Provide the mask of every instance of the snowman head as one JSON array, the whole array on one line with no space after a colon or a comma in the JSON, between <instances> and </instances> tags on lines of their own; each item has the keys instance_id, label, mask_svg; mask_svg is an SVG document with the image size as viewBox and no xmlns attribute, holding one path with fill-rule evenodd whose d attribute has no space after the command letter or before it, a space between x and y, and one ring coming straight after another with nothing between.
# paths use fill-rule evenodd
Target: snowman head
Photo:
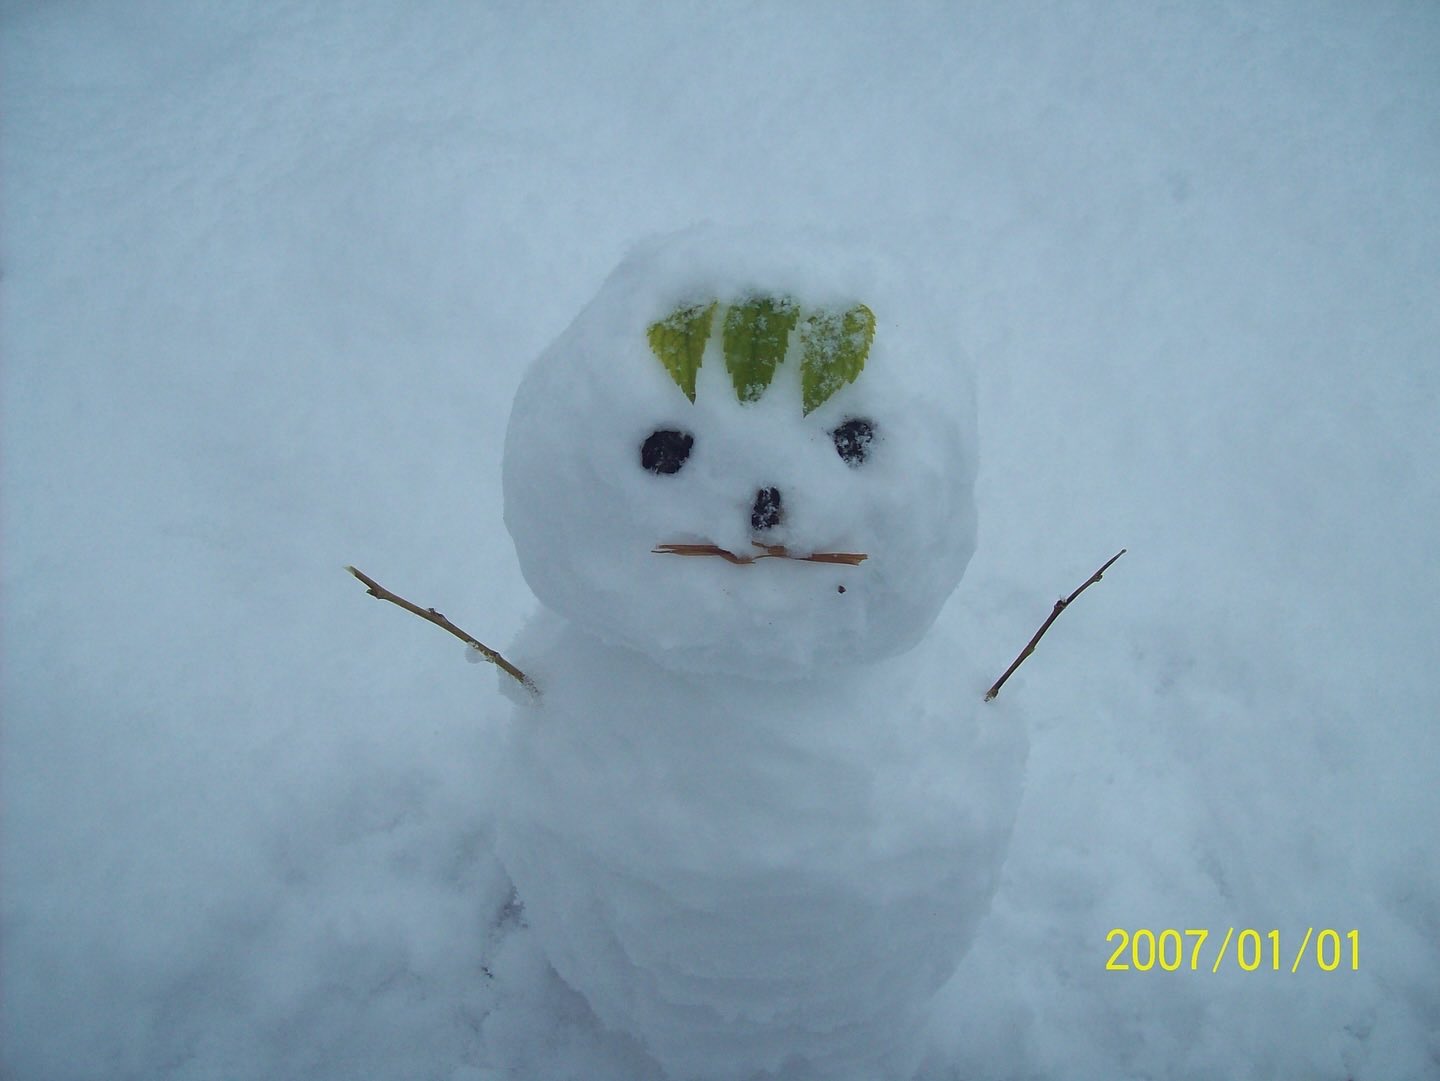
<instances>
[{"instance_id":1,"label":"snowman head","mask_svg":"<svg viewBox=\"0 0 1440 1081\"><path fill-rule=\"evenodd\" d=\"M960 579L974 548L974 408L963 361L915 284L900 270L811 236L735 233L706 227L661 239L628 256L565 333L531 365L517 393L507 433L504 470L505 517L524 575L543 604L604 639L640 651L675 669L788 680L901 652L919 641Z\"/></svg>"}]
</instances>

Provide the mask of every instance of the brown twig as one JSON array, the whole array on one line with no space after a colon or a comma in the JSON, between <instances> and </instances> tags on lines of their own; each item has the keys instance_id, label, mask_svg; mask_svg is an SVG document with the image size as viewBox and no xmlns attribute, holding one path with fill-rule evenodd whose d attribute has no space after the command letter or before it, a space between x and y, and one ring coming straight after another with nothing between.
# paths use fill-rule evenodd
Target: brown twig
<instances>
[{"instance_id":1,"label":"brown twig","mask_svg":"<svg viewBox=\"0 0 1440 1081\"><path fill-rule=\"evenodd\" d=\"M984 701L989 702L995 698L1004 684L1020 665L1034 650L1039 641L1063 610L1091 585L1101 580L1105 571L1125 553L1127 549L1122 549L1102 565L1090 578L1067 597L1057 600L1052 611L1022 651L997 681L989 688L984 697Z\"/></svg>"},{"instance_id":2,"label":"brown twig","mask_svg":"<svg viewBox=\"0 0 1440 1081\"><path fill-rule=\"evenodd\" d=\"M422 608L414 603L387 590L355 567L347 565L345 569L366 586L369 595L394 604L440 627L460 639L487 659L499 667L533 694L539 695L539 688L530 678L508 661L498 652L486 646L451 622L442 614L431 608Z\"/></svg>"},{"instance_id":3,"label":"brown twig","mask_svg":"<svg viewBox=\"0 0 1440 1081\"><path fill-rule=\"evenodd\" d=\"M651 551L656 554L669 554L687 556L717 556L736 565L746 565L765 558L784 558L799 561L857 565L867 558L867 554L838 552L832 553L813 553L802 556L792 555L783 545L765 545L758 542L751 542L762 551L755 555L739 555L716 545L669 543L659 545Z\"/></svg>"}]
</instances>

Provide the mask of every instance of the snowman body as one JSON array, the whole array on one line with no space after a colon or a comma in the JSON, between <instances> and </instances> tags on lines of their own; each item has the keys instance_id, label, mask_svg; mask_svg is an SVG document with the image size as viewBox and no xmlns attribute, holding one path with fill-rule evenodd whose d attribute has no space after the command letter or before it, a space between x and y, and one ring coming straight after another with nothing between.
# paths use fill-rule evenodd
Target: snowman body
<instances>
[{"instance_id":1,"label":"snowman body","mask_svg":"<svg viewBox=\"0 0 1440 1081\"><path fill-rule=\"evenodd\" d=\"M980 701L984 676L931 626L974 550L974 422L965 373L905 274L809 237L783 239L705 229L665 239L626 260L590 306L526 374L512 412L505 461L506 516L525 575L544 607L512 651L542 693L522 693L491 783L499 853L545 955L606 1026L636 1037L673 1078L905 1078L918 1062L925 1002L954 971L991 900L1018 805L1027 745L1017 720Z\"/></svg>"},{"instance_id":2,"label":"snowman body","mask_svg":"<svg viewBox=\"0 0 1440 1081\"><path fill-rule=\"evenodd\" d=\"M518 651L545 687L542 701L519 704L499 771L500 855L524 903L526 916L560 977L584 995L605 1026L636 1036L674 1078L739 1078L769 1072L828 1079L903 1078L912 1071L923 1044L916 1036L928 999L954 971L988 905L1015 813L1026 745L1013 717L975 707L977 683L936 640L861 669L783 683L674 671L624 646L608 645L572 625L545 617L531 627Z\"/></svg>"}]
</instances>

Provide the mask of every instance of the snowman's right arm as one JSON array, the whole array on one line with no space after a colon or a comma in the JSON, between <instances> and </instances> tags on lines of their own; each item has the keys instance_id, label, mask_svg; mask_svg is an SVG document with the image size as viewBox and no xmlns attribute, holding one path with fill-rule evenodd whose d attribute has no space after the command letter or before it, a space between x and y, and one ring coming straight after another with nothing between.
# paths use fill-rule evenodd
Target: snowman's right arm
<instances>
[{"instance_id":1,"label":"snowman's right arm","mask_svg":"<svg viewBox=\"0 0 1440 1081\"><path fill-rule=\"evenodd\" d=\"M508 661L497 651L485 645L451 622L441 613L432 608L423 608L385 588L355 567L347 565L345 569L367 587L368 594L378 599L390 602L442 628L463 641L482 658L495 664L533 695L539 695L539 688L527 675Z\"/></svg>"}]
</instances>

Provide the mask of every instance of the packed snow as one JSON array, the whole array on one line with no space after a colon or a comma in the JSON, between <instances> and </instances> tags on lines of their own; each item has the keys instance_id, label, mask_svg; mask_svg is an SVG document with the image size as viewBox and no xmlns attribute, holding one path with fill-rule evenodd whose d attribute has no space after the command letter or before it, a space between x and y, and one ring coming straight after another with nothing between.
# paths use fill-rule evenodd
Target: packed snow
<instances>
[{"instance_id":1,"label":"packed snow","mask_svg":"<svg viewBox=\"0 0 1440 1081\"><path fill-rule=\"evenodd\" d=\"M857 1072L958 1078L1420 1078L1440 1075L1440 751L1434 553L1439 550L1440 12L1420 4L1102 6L1046 0L989 6L666 4L7 3L0 8L0 499L0 694L0 1073L17 1079L434 1078L446 1081L648 1081L769 1066L789 1081ZM708 221L713 235L832 236L880 261L810 260L827 242L735 246L774 260L738 292L735 262L628 281L643 298L615 379L562 382L578 414L529 433L551 453L508 463L506 426L532 357L607 329L595 299L627 254ZM718 351L723 315L757 289L836 318L864 303L876 321L865 371L810 410L794 355L740 414L759 439L711 426L742 407ZM717 322L691 403L647 344L646 322L713 300ZM546 687L538 703L432 626L363 594L348 563L512 656ZM742 546L781 490L786 551L863 550L857 565L656 554L664 544ZM1196 964L1108 970L1117 931L1208 931ZM1129 553L1065 612L994 703L979 699L1061 597L1122 546ZM788 477L740 453L726 517L704 448L733 437L742 450L789 438ZM819 580L809 637L731 623ZM661 427L692 434L693 474L636 470L637 445ZM911 340L954 342L976 389L896 364ZM942 474L977 448L972 513L903 464ZM835 432L864 413L875 458L852 470ZM599 525L521 512L506 488L517 478L551 514L568 502ZM570 917L557 881L599 890L620 902ZM604 516L643 489L676 497L669 510ZM1228 931L1255 930L1264 961L1243 969ZM913 431L888 411L934 382ZM564 800L523 784L526 768L568 779ZM837 513L854 485L869 525L804 515ZM766 595L727 607L704 587L717 581ZM952 922L914 907L933 891L955 898ZM1346 953L1326 972L1314 939L1328 928ZM794 706L794 729L763 723L778 703ZM646 548L628 565L612 555L631 533ZM561 574L583 557L615 580ZM637 647L650 615L667 648ZM887 570L888 542L915 545Z\"/></svg>"},{"instance_id":2,"label":"packed snow","mask_svg":"<svg viewBox=\"0 0 1440 1081\"><path fill-rule=\"evenodd\" d=\"M486 783L501 861L539 948L606 1026L635 1038L673 1077L743 1080L763 1073L854 1080L911 1076L922 1054L925 1007L959 962L992 898L1019 804L1026 746L1022 719L981 704L985 673L951 641L927 634L974 551L974 416L963 355L902 273L877 276L833 241L708 228L663 238L634 253L523 379L510 420L504 461L506 517L525 576L547 607L513 654L539 694L514 684L518 707Z\"/></svg>"},{"instance_id":3,"label":"packed snow","mask_svg":"<svg viewBox=\"0 0 1440 1081\"><path fill-rule=\"evenodd\" d=\"M626 259L582 313L525 375L508 424L504 466L505 516L525 578L545 606L598 634L659 658L670 667L771 679L806 675L900 652L918 642L958 583L974 550L975 419L968 361L920 281L909 280L901 265L807 232L778 241L773 227L758 231L703 228L653 241ZM852 351L862 369L808 409L802 386L811 380L810 357L825 352L812 330L825 319L836 328L830 351L845 345L841 321L852 310L875 322ZM683 377L669 372L650 335L676 313L693 315L694 363ZM717 547L740 561L780 548L798 559L760 559L743 566L712 556L655 556L668 545ZM764 383L743 382L754 355L772 362ZM670 460L646 462L646 448L676 441ZM751 339L773 333L770 352ZM856 566L827 558L864 557Z\"/></svg>"}]
</instances>

